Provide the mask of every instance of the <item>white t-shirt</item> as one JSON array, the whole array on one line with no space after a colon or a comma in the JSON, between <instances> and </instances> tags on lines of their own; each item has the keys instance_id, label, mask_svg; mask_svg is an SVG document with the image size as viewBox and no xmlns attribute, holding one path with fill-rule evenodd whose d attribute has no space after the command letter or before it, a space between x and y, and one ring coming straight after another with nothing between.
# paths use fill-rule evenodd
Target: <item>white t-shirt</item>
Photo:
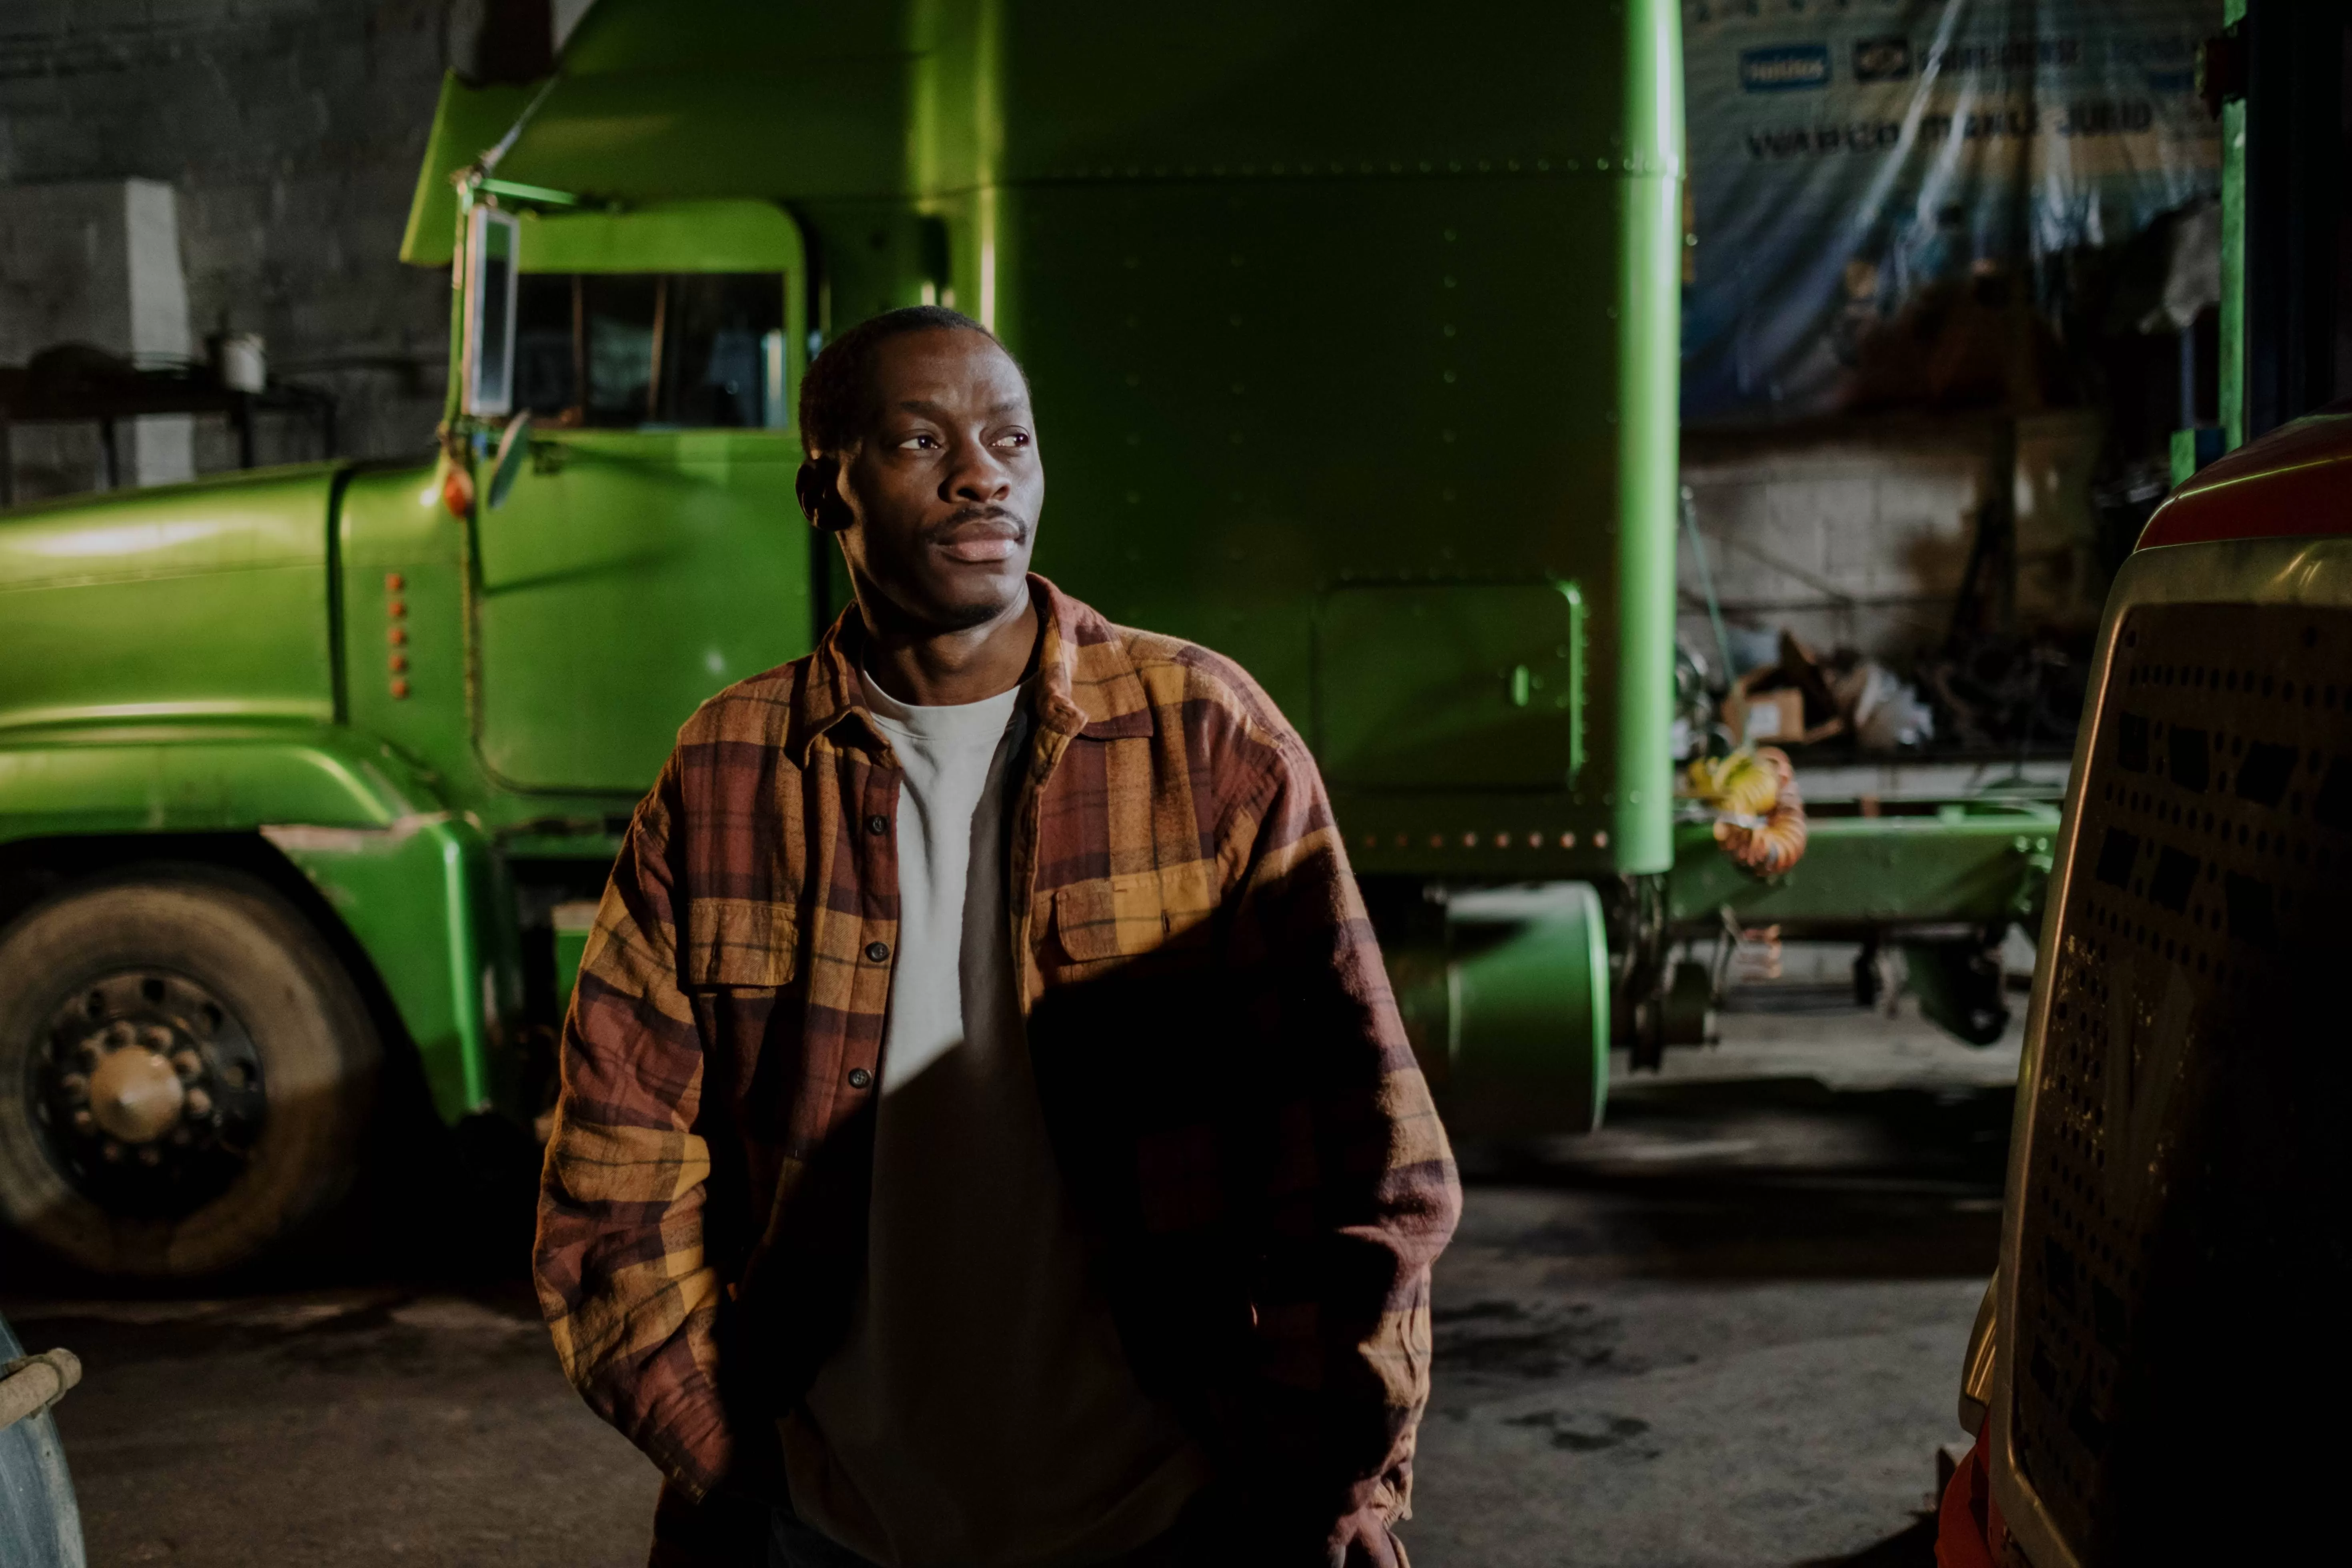
<instances>
[{"instance_id":1,"label":"white t-shirt","mask_svg":"<svg viewBox=\"0 0 2352 1568\"><path fill-rule=\"evenodd\" d=\"M810 1524L887 1568L1003 1568L1094 1563L1136 1548L1165 1530L1207 1476L1206 1463L1168 1411L1137 1385L1105 1302L1092 1283L1039 1107L1020 1015L1004 886L1006 777L1024 755L1028 719L1019 689L973 704L920 708L899 702L866 676L866 701L904 772L896 820L900 917L877 1103L867 1268L845 1342L824 1366L784 1434L793 1509Z\"/></svg>"}]
</instances>

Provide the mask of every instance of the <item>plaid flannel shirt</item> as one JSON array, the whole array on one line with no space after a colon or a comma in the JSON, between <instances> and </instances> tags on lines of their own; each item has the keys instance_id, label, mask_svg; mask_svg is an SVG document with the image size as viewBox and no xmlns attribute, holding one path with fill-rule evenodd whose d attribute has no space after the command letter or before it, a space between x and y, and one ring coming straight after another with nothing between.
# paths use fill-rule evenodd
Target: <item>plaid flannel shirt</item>
<instances>
[{"instance_id":1,"label":"plaid flannel shirt","mask_svg":"<svg viewBox=\"0 0 2352 1568\"><path fill-rule=\"evenodd\" d=\"M1196 646L1123 627L1033 577L1043 624L1033 739L1010 803L1008 921L1038 1091L1089 1251L1139 1381L1182 1414L1232 1489L1303 1560L1400 1561L1386 1522L1407 1512L1415 1426L1428 1394L1430 1268L1460 1212L1452 1153L1409 1045L1315 764L1297 733L1239 667ZM897 763L861 702L862 623L853 607L806 658L737 684L701 707L632 823L585 952L563 1037L561 1094L544 1169L535 1261L539 1296L565 1370L584 1398L665 1470L655 1561L695 1563L735 1557L782 1483L773 1427L842 1339L862 1268L875 1099L898 930ZM730 1549L716 1519L732 1509L742 1533Z\"/></svg>"}]
</instances>

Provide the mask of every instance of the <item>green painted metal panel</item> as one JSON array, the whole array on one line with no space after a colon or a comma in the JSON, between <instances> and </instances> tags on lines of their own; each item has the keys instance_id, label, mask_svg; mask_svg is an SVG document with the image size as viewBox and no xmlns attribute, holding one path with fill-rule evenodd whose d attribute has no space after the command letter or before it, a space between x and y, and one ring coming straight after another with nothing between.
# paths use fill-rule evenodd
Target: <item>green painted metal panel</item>
<instances>
[{"instance_id":1,"label":"green painted metal panel","mask_svg":"<svg viewBox=\"0 0 2352 1568\"><path fill-rule=\"evenodd\" d=\"M504 1025L520 1012L520 967L514 954L512 898L487 838L477 826L444 810L425 778L392 747L335 726L152 725L21 731L0 742L0 842L47 837L259 831L311 879L370 958L417 1048L438 1110L452 1121L510 1089L515 1059Z\"/></svg>"},{"instance_id":2,"label":"green painted metal panel","mask_svg":"<svg viewBox=\"0 0 2352 1568\"><path fill-rule=\"evenodd\" d=\"M498 142L530 103L534 89L520 86L467 86L454 71L445 75L418 182L411 204L399 254L402 260L421 265L447 266L451 259L458 204L451 178Z\"/></svg>"},{"instance_id":3,"label":"green painted metal panel","mask_svg":"<svg viewBox=\"0 0 2352 1568\"><path fill-rule=\"evenodd\" d=\"M1245 0L1194 0L1173 26L1166 11L1058 0L1005 6L1002 47L1005 81L1004 177L1014 182L1100 174L1286 177L1304 174L1509 173L1509 164L1659 167L1680 157L1679 68L1675 9L1665 5L1567 5L1469 0L1441 16L1402 0L1313 0L1274 6Z\"/></svg>"},{"instance_id":4,"label":"green painted metal panel","mask_svg":"<svg viewBox=\"0 0 2352 1568\"><path fill-rule=\"evenodd\" d=\"M1038 549L1039 568L1121 621L1189 637L1238 658L1295 718L1312 709L1315 613L1327 594L1353 580L1574 580L1589 616L1583 771L1553 813L1580 846L1579 869L1662 869L1668 861L1665 724L1671 676L1673 417L1671 369L1651 379L1621 372L1629 311L1647 311L1644 342L1671 360L1675 273L1629 281L1613 236L1628 210L1672 201L1612 176L1528 172L1516 177L1075 184L1007 193L1005 224L1017 260L999 304L1003 330L1033 372L1052 488ZM1317 713L1316 727L1329 736L1429 721L1399 692L1358 711ZM1405 870L1386 831L1359 862L1369 871ZM1414 843L1459 826L1433 816L1401 826ZM1354 802L1341 798L1341 821L1358 846Z\"/></svg>"},{"instance_id":5,"label":"green painted metal panel","mask_svg":"<svg viewBox=\"0 0 2352 1568\"><path fill-rule=\"evenodd\" d=\"M602 0L581 23L550 83L475 89L448 78L412 207L403 257L427 265L447 261L456 210L449 176L474 162L529 108L529 119L498 163L498 177L619 201L712 196L844 197L929 195L1100 171L1265 170L1397 163L1400 172L1473 171L1517 160L1654 172L1679 162L1679 79L1673 8L1653 3L1600 9L1488 1L1446 19L1447 38L1491 38L1494 47L1434 47L1425 6L1326 1L1277 7L1214 0L1181 16L1066 0L919 0L846 8L802 0L709 0L687 25L661 0Z\"/></svg>"},{"instance_id":6,"label":"green painted metal panel","mask_svg":"<svg viewBox=\"0 0 2352 1568\"><path fill-rule=\"evenodd\" d=\"M266 822L299 822L376 828L433 804L429 795L415 798L401 782L407 770L395 752L325 726L144 725L19 731L0 741L0 841L70 834L172 833L247 829Z\"/></svg>"},{"instance_id":7,"label":"green painted metal panel","mask_svg":"<svg viewBox=\"0 0 2352 1568\"><path fill-rule=\"evenodd\" d=\"M1573 584L1349 584L1325 592L1315 628L1314 744L1330 786L1345 790L1560 791L1575 784L1582 761L1584 631L1581 596Z\"/></svg>"},{"instance_id":8,"label":"green painted metal panel","mask_svg":"<svg viewBox=\"0 0 2352 1568\"><path fill-rule=\"evenodd\" d=\"M354 731L383 740L411 762L449 808L469 814L511 852L558 858L608 858L616 847L607 830L610 820L627 815L653 773L597 795L551 797L510 789L486 768L474 740L485 697L478 667L478 641L467 613L467 528L444 507L433 469L419 467L361 470L345 486L339 517L346 714ZM576 627L567 629L566 653L580 638Z\"/></svg>"},{"instance_id":9,"label":"green painted metal panel","mask_svg":"<svg viewBox=\"0 0 2352 1568\"><path fill-rule=\"evenodd\" d=\"M1619 182L1621 260L1616 278L1616 320L1622 328L1615 367L1615 403L1602 416L1616 435L1613 579L1616 592L1613 636L1607 648L1616 666L1604 805L1613 807L1614 864L1625 871L1664 871L1671 862L1671 746L1678 481L1681 182L1651 174ZM1645 87L1629 106L1628 123L1673 126L1677 168L1681 121L1679 45L1671 9L1661 12L1664 26L1633 33L1627 79Z\"/></svg>"},{"instance_id":10,"label":"green painted metal panel","mask_svg":"<svg viewBox=\"0 0 2352 1568\"><path fill-rule=\"evenodd\" d=\"M326 552L332 471L322 465L58 502L0 514L0 732L22 726L209 715L266 719L329 719L334 715Z\"/></svg>"},{"instance_id":11,"label":"green painted metal panel","mask_svg":"<svg viewBox=\"0 0 2352 1568\"><path fill-rule=\"evenodd\" d=\"M639 791L650 784L687 717L719 688L803 653L814 639L808 587L809 534L792 496L801 450L792 432L717 430L681 432L570 432L534 440L532 460L502 507L479 516L479 750L487 768L512 789Z\"/></svg>"},{"instance_id":12,"label":"green painted metal panel","mask_svg":"<svg viewBox=\"0 0 2352 1568\"><path fill-rule=\"evenodd\" d=\"M487 837L471 824L444 813L405 816L383 828L354 829L288 825L265 827L267 837L320 889L370 958L414 1044L436 1111L446 1123L493 1108L519 1117L521 1062L512 1027L521 1012L521 975L510 887Z\"/></svg>"},{"instance_id":13,"label":"green painted metal panel","mask_svg":"<svg viewBox=\"0 0 2352 1568\"><path fill-rule=\"evenodd\" d=\"M655 203L617 213L524 213L520 217L520 271L546 273L687 273L777 272L797 281L804 277L805 255L799 226L788 213L770 203L733 200Z\"/></svg>"},{"instance_id":14,"label":"green painted metal panel","mask_svg":"<svg viewBox=\"0 0 2352 1568\"><path fill-rule=\"evenodd\" d=\"M496 824L515 809L492 784L473 754L468 717L464 526L445 509L433 468L421 466L365 470L352 476L343 489L338 524L346 716L354 731L380 738L414 761L446 802ZM395 695L394 680L406 681L406 696Z\"/></svg>"},{"instance_id":15,"label":"green painted metal panel","mask_svg":"<svg viewBox=\"0 0 2352 1568\"><path fill-rule=\"evenodd\" d=\"M1580 881L1457 891L1447 903L1444 947L1434 952L1400 945L1387 961L1404 1022L1450 1125L1460 1131L1502 1136L1584 1131L1599 1126L1605 1106L1608 1077L1612 984L1602 905L1593 887Z\"/></svg>"},{"instance_id":16,"label":"green painted metal panel","mask_svg":"<svg viewBox=\"0 0 2352 1568\"><path fill-rule=\"evenodd\" d=\"M928 12L972 10L969 5L842 6L767 0L705 0L686 26L673 5L602 0L574 31L554 79L520 87L474 88L446 77L400 254L404 261L446 266L451 258L457 205L451 177L475 163L528 110L530 120L497 164L499 177L623 203L704 198L902 195L911 189L916 104L938 44L967 29L919 27ZM969 54L960 50L955 64L969 75Z\"/></svg>"},{"instance_id":17,"label":"green painted metal panel","mask_svg":"<svg viewBox=\"0 0 2352 1568\"><path fill-rule=\"evenodd\" d=\"M2245 332L2246 104L2242 97L2221 105L2222 165L2221 174L2221 237L2217 355L2218 412L2225 449L2234 449L2245 443L2246 352ZM2235 28L2246 20L2246 0L2222 0L2223 25Z\"/></svg>"},{"instance_id":18,"label":"green painted metal panel","mask_svg":"<svg viewBox=\"0 0 2352 1568\"><path fill-rule=\"evenodd\" d=\"M2218 411L2226 449L2235 449L2246 441L2245 243L2246 216L2246 103L2242 99L2226 101L2222 108L2221 286L2217 348L2219 399Z\"/></svg>"},{"instance_id":19,"label":"green painted metal panel","mask_svg":"<svg viewBox=\"0 0 2352 1568\"><path fill-rule=\"evenodd\" d=\"M1979 924L2035 919L2060 820L2055 805L1949 807L1936 816L1841 817L1813 820L1804 857L1790 872L1768 883L1747 874L1721 853L1706 824L1684 824L1676 829L1676 857L1669 885L1671 916L1676 921L1710 922L1727 907L1745 924L1847 929L1892 924Z\"/></svg>"}]
</instances>

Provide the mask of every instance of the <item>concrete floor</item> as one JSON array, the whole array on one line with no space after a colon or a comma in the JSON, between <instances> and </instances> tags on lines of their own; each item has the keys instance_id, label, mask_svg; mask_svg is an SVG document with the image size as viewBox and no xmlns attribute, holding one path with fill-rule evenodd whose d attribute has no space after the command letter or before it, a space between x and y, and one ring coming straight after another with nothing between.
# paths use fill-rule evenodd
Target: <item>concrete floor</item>
<instances>
[{"instance_id":1,"label":"concrete floor","mask_svg":"<svg viewBox=\"0 0 2352 1568\"><path fill-rule=\"evenodd\" d=\"M1911 1018L1864 1015L1791 986L1726 1016L1721 1047L1676 1055L1664 1073L1620 1082L1605 1133L1531 1152L1464 1151L1472 1179L1465 1226L1437 1274L1436 1392L1421 1445L1416 1516L1403 1533L1420 1568L1932 1563L1925 1510L1937 1446L1958 1436L1951 1412L1963 1341L1993 1258L2016 1044L1970 1052ZM68 1345L89 1371L58 1412L95 1563L622 1565L642 1563L655 1480L647 1463L585 1411L563 1384L520 1278L451 1276L427 1247L359 1247L262 1294L223 1300L95 1299L0 1250L1 1304L31 1346Z\"/></svg>"},{"instance_id":2,"label":"concrete floor","mask_svg":"<svg viewBox=\"0 0 2352 1568\"><path fill-rule=\"evenodd\" d=\"M1933 1563L1929 1501L1937 1447L1961 1437L1953 1412L1965 1340L1993 1265L2017 1042L1970 1051L1917 1020L1801 1009L1727 1015L1722 1047L1672 1057L1660 1076L1622 1082L1602 1133L1485 1167L1436 1279L1436 1376L1408 1542L1423 1568L1603 1568Z\"/></svg>"}]
</instances>

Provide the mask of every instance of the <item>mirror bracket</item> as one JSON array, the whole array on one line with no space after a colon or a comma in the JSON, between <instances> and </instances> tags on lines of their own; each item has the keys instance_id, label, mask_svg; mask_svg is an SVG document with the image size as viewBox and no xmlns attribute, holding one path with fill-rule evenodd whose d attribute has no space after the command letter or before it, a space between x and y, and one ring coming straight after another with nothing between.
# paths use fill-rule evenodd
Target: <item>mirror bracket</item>
<instances>
[{"instance_id":1,"label":"mirror bracket","mask_svg":"<svg viewBox=\"0 0 2352 1568\"><path fill-rule=\"evenodd\" d=\"M496 510L503 504L531 447L532 414L527 409L514 416L507 425L498 445L484 498L488 509Z\"/></svg>"}]
</instances>

